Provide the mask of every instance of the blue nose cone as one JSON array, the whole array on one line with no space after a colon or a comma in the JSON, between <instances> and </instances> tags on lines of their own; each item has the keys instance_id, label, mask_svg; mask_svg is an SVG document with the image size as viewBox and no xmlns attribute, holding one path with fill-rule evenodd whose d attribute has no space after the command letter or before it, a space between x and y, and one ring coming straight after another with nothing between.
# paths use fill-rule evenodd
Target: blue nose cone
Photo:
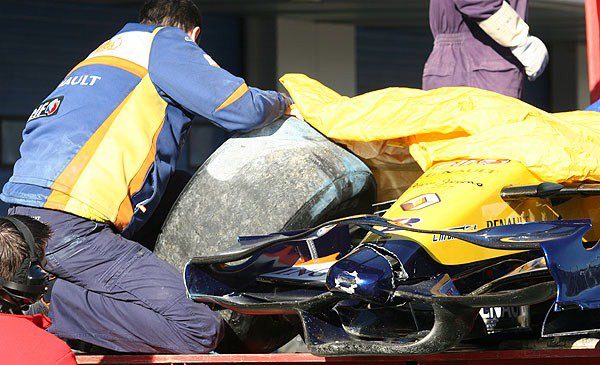
<instances>
[{"instance_id":1,"label":"blue nose cone","mask_svg":"<svg viewBox=\"0 0 600 365\"><path fill-rule=\"evenodd\" d=\"M398 284L398 274L394 272L398 267L398 263L393 254L388 255L376 247L370 246L363 246L357 250L336 263L330 268L327 278L327 283L329 290L341 292L357 296L372 301L384 303L390 300L395 288Z\"/></svg>"}]
</instances>

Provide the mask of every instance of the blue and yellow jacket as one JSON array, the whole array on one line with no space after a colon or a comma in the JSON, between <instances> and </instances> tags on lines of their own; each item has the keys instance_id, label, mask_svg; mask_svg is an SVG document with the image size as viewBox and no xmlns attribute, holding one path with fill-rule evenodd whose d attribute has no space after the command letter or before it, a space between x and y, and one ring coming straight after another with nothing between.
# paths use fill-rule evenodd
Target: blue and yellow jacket
<instances>
[{"instance_id":1,"label":"blue and yellow jacket","mask_svg":"<svg viewBox=\"0 0 600 365\"><path fill-rule=\"evenodd\" d=\"M200 115L229 131L249 130L282 116L290 101L279 93L248 87L243 80L218 67L210 57L180 29L128 23L119 33L99 47L73 69L50 95L34 110L25 127L20 159L15 163L13 175L4 187L0 198L8 203L59 210L100 222L109 222L125 234L131 234L141 227L156 206L175 167L181 145L194 115Z\"/></svg>"}]
</instances>

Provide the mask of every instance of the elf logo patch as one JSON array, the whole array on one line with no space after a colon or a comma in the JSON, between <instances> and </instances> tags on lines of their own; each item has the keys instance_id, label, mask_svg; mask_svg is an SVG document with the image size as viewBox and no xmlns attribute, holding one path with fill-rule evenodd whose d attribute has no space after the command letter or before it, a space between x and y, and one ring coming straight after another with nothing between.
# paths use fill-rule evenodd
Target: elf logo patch
<instances>
[{"instance_id":1,"label":"elf logo patch","mask_svg":"<svg viewBox=\"0 0 600 365\"><path fill-rule=\"evenodd\" d=\"M28 122L39 118L51 116L57 114L61 105L63 100L63 96L60 96L47 100L41 103L33 112L29 118Z\"/></svg>"}]
</instances>

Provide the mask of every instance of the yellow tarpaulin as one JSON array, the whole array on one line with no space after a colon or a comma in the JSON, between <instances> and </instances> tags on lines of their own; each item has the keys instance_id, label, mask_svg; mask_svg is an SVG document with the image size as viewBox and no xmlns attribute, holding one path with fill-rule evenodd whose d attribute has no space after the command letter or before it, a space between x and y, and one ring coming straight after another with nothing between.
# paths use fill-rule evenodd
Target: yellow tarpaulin
<instances>
[{"instance_id":1,"label":"yellow tarpaulin","mask_svg":"<svg viewBox=\"0 0 600 365\"><path fill-rule=\"evenodd\" d=\"M315 80L300 74L287 74L280 80L294 100L302 114L309 123L326 136L346 145L361 157L388 161L396 159L400 163L408 163L405 146L409 148L410 153L424 171L435 162L468 158L505 159L520 161L542 180L554 182L600 181L600 113L579 111L552 114L541 110L519 100L492 92L473 88L451 87L428 91L406 88L389 88L368 93L351 98L340 95Z\"/></svg>"}]
</instances>

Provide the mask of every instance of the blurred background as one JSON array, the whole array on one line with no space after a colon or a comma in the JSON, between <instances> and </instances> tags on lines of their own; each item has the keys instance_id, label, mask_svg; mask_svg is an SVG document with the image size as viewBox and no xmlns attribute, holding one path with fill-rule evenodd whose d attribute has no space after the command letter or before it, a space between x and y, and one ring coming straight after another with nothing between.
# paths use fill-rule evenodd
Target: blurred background
<instances>
[{"instance_id":1,"label":"blurred background","mask_svg":"<svg viewBox=\"0 0 600 365\"><path fill-rule=\"evenodd\" d=\"M196 0L204 15L200 45L224 68L245 79L250 85L268 89L279 89L278 78L288 72L305 73L344 95L351 96L391 86L420 87L423 66L433 44L428 23L428 1L422 0ZM4 27L0 37L0 187L8 178L19 153L18 149L25 122L33 110L56 86L71 69L104 41L114 35L126 22L135 22L142 0L35 0L0 0L0 20ZM582 108L589 105L585 35L584 0L530 0L528 21L532 34L541 38L550 50L550 67L535 83L527 82L524 100L547 111L562 111ZM180 159L180 167L193 172L227 137L226 133L201 120L195 120ZM7 207L0 205L0 215Z\"/></svg>"}]
</instances>

